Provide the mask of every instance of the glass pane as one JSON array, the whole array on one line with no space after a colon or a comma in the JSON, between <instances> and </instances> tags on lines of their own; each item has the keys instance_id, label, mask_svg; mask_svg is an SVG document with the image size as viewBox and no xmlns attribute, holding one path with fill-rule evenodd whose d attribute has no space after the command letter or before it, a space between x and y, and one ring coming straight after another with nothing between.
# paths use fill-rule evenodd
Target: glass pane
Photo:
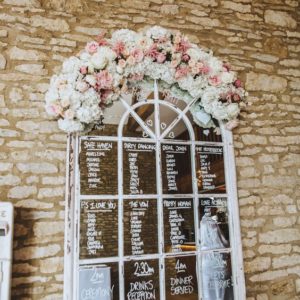
<instances>
[{"instance_id":1,"label":"glass pane","mask_svg":"<svg viewBox=\"0 0 300 300\"><path fill-rule=\"evenodd\" d=\"M156 145L152 143L124 142L123 145L123 168L124 194L156 194L156 152L155 154Z\"/></svg>"},{"instance_id":2,"label":"glass pane","mask_svg":"<svg viewBox=\"0 0 300 300\"><path fill-rule=\"evenodd\" d=\"M81 150L79 158L80 178L81 195L94 195L113 194L117 194L118 190L118 185L117 181L118 175L117 144L116 142L106 141L85 140L81 139Z\"/></svg>"},{"instance_id":3,"label":"glass pane","mask_svg":"<svg viewBox=\"0 0 300 300\"><path fill-rule=\"evenodd\" d=\"M80 259L84 259L102 257L110 257L118 255L118 204L117 200L81 200L80 205Z\"/></svg>"},{"instance_id":4,"label":"glass pane","mask_svg":"<svg viewBox=\"0 0 300 300\"><path fill-rule=\"evenodd\" d=\"M200 228L201 245L201 249L204 250L217 249L230 247L228 220L227 202L227 198L205 198L203 199L199 199L200 204L199 206Z\"/></svg>"},{"instance_id":5,"label":"glass pane","mask_svg":"<svg viewBox=\"0 0 300 300\"><path fill-rule=\"evenodd\" d=\"M158 244L157 211L157 201L154 199L134 200L133 199L129 200L124 200L124 251L125 255L130 255L153 254L158 252Z\"/></svg>"},{"instance_id":6,"label":"glass pane","mask_svg":"<svg viewBox=\"0 0 300 300\"><path fill-rule=\"evenodd\" d=\"M218 121L214 119L210 121L206 128L200 126L194 122L194 118L190 111L189 111L185 114L193 125L195 135L195 139L196 141L207 142L213 142L217 143L222 142L222 136L220 130L218 129L219 125ZM215 128L213 127L209 127L211 126L215 126Z\"/></svg>"},{"instance_id":7,"label":"glass pane","mask_svg":"<svg viewBox=\"0 0 300 300\"><path fill-rule=\"evenodd\" d=\"M151 259L153 260L127 261L126 261L124 265L125 281L125 299L129 300L144 299L151 299L160 300L159 285L159 264L157 259Z\"/></svg>"},{"instance_id":8,"label":"glass pane","mask_svg":"<svg viewBox=\"0 0 300 300\"><path fill-rule=\"evenodd\" d=\"M231 266L231 259L229 253L215 253L206 253L202 255L202 276L203 300L234 300L233 291L233 286Z\"/></svg>"},{"instance_id":9,"label":"glass pane","mask_svg":"<svg viewBox=\"0 0 300 300\"><path fill-rule=\"evenodd\" d=\"M195 251L195 241L194 218L193 203L193 199L166 199L163 201L164 211L164 230L165 248L165 252L173 252L173 253L185 251Z\"/></svg>"},{"instance_id":10,"label":"glass pane","mask_svg":"<svg viewBox=\"0 0 300 300\"><path fill-rule=\"evenodd\" d=\"M198 292L196 264L196 256L186 256L184 257L179 257L167 258L165 261L165 276L166 296L166 300L198 300Z\"/></svg>"},{"instance_id":11,"label":"glass pane","mask_svg":"<svg viewBox=\"0 0 300 300\"><path fill-rule=\"evenodd\" d=\"M163 192L165 194L185 194L192 193L192 185L191 168L190 147L189 145L173 144L161 144L162 166Z\"/></svg>"},{"instance_id":12,"label":"glass pane","mask_svg":"<svg viewBox=\"0 0 300 300\"><path fill-rule=\"evenodd\" d=\"M223 146L196 146L196 170L198 185L198 192L207 194L226 193L224 165Z\"/></svg>"},{"instance_id":13,"label":"glass pane","mask_svg":"<svg viewBox=\"0 0 300 300\"><path fill-rule=\"evenodd\" d=\"M149 138L148 134L144 130L132 115L129 115L123 129L123 136L128 137L134 137ZM141 106L136 108L135 111L137 114L149 129L150 129L154 134L155 130L154 105L152 104L145 104Z\"/></svg>"},{"instance_id":14,"label":"glass pane","mask_svg":"<svg viewBox=\"0 0 300 300\"><path fill-rule=\"evenodd\" d=\"M101 265L83 266L79 267L79 300L99 300L97 299L106 300L119 300L119 286L118 263L106 263Z\"/></svg>"},{"instance_id":15,"label":"glass pane","mask_svg":"<svg viewBox=\"0 0 300 300\"><path fill-rule=\"evenodd\" d=\"M171 139L182 140L186 141L190 140L190 137L189 132L186 125L183 120L180 120L167 134L164 138L165 139Z\"/></svg>"}]
</instances>

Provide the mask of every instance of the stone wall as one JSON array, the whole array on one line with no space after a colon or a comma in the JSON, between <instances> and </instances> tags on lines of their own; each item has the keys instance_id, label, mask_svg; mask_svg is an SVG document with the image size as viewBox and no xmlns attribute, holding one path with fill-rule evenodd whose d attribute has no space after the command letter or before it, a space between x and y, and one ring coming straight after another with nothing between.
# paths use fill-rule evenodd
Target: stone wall
<instances>
[{"instance_id":1,"label":"stone wall","mask_svg":"<svg viewBox=\"0 0 300 300\"><path fill-rule=\"evenodd\" d=\"M16 208L12 299L34 299L53 300L62 298L63 282L64 187L65 167L66 135L59 131L55 121L49 119L44 111L43 100L50 76L58 70L63 59L75 53L104 28L109 31L124 27L137 30L146 26L156 24L181 30L195 42L214 51L217 56L230 62L246 82L252 104L243 112L241 126L234 132L237 160L239 198L248 300L269 300L300 299L300 222L299 213L300 137L300 109L300 61L299 2L294 0L238 0L232 1L210 0L104 0L76 1L1 0L0 5L0 146L0 172L1 200L13 202Z\"/></svg>"}]
</instances>

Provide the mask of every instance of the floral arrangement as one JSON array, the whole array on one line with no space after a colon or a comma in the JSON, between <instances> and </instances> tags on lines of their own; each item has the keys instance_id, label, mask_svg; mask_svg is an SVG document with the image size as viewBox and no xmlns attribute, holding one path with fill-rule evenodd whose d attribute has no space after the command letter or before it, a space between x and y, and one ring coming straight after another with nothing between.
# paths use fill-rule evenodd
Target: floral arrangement
<instances>
[{"instance_id":1,"label":"floral arrangement","mask_svg":"<svg viewBox=\"0 0 300 300\"><path fill-rule=\"evenodd\" d=\"M205 127L215 127L214 119L225 122L230 130L238 124L237 118L241 107L245 102L246 92L242 87L241 81L236 78L236 74L230 70L230 66L213 56L212 52L205 51L189 41L186 37L178 32L172 32L161 27L155 26L144 32L139 33L125 29L115 31L109 40L104 34L99 35L96 41L89 42L84 49L76 56L72 56L64 62L61 73L52 77L49 89L46 95L46 110L48 114L57 118L59 127L65 132L79 132L89 129L101 119L104 109L117 101L122 93L132 92L136 88L153 89L153 80L157 80L160 90L164 91L172 97L183 100L188 103L197 99L190 109L196 123Z\"/></svg>"}]
</instances>

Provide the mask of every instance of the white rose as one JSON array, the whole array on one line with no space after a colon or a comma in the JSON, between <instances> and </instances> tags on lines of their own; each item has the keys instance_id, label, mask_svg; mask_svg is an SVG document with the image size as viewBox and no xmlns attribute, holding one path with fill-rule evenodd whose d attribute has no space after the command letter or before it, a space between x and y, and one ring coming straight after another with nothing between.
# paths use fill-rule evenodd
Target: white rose
<instances>
[{"instance_id":1,"label":"white rose","mask_svg":"<svg viewBox=\"0 0 300 300\"><path fill-rule=\"evenodd\" d=\"M90 60L90 62L95 69L103 69L106 65L108 61L109 60L105 57L104 57L102 53L98 52L94 54L93 54Z\"/></svg>"},{"instance_id":2,"label":"white rose","mask_svg":"<svg viewBox=\"0 0 300 300\"><path fill-rule=\"evenodd\" d=\"M88 82L91 86L95 86L96 82L96 80L95 76L91 75L87 75L85 78L86 82Z\"/></svg>"},{"instance_id":3,"label":"white rose","mask_svg":"<svg viewBox=\"0 0 300 300\"><path fill-rule=\"evenodd\" d=\"M229 119L232 119L237 117L240 111L239 106L237 103L232 103L228 105L227 105L226 109Z\"/></svg>"},{"instance_id":4,"label":"white rose","mask_svg":"<svg viewBox=\"0 0 300 300\"><path fill-rule=\"evenodd\" d=\"M232 72L222 72L221 77L222 84L223 83L228 84L233 82L234 80L235 74Z\"/></svg>"}]
</instances>

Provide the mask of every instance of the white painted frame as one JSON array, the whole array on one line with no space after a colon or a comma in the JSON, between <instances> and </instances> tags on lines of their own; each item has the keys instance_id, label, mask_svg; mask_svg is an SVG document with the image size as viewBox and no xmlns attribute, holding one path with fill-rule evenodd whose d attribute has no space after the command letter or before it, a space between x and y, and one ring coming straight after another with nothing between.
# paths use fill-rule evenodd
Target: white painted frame
<instances>
[{"instance_id":1,"label":"white painted frame","mask_svg":"<svg viewBox=\"0 0 300 300\"><path fill-rule=\"evenodd\" d=\"M92 264L108 262L119 262L119 300L125 300L123 268L125 261L134 258L138 260L155 258L159 260L160 266L164 266L165 257L196 255L197 263L198 287L199 299L202 299L201 292L201 253L210 252L231 252L234 300L245 300L246 298L242 251L240 229L239 212L236 183L235 161L232 134L221 123L222 143L206 142L196 142L192 125L185 114L194 102L189 103L183 111L173 104L159 99L158 87L155 81L154 86L154 100L140 101L131 106L121 97L121 101L127 110L122 116L118 130L118 136L104 137L82 137L75 135L68 135L66 182L65 232L64 288L64 300L77 300L78 276L79 264ZM162 226L163 212L163 199L166 195L162 194L161 161L161 155L160 146L161 142L191 145L191 161L193 184L193 194L175 195L167 195L171 198L177 198L181 197L192 198L194 203L194 220L196 251L177 253L164 253L164 235ZM118 257L79 260L80 204L80 199L113 199L118 200L118 241L119 253ZM80 140L86 138L92 140L116 141L118 146L118 195L80 195L80 179L78 159ZM149 199L154 197L157 199L159 253L150 255L130 256L125 257L123 251L123 222L119 222L123 217L123 199ZM142 142L151 142L156 144L156 165L157 195L123 195L123 156L122 145L123 141ZM230 232L230 248L221 250L207 251L200 250L200 240L198 210L198 199L208 197L227 197L228 219L228 224ZM195 170L195 145L214 145L223 146L226 187L227 194L198 194L197 182ZM130 113L150 138L138 138L122 137L123 126ZM153 104L155 108L155 132L153 133L134 111L138 107L147 104ZM190 141L181 141L163 140L180 120L184 120L190 135ZM164 132L160 133L159 105L165 105L177 113L177 117ZM164 267L160 267L160 299L165 300L165 280Z\"/></svg>"}]
</instances>

